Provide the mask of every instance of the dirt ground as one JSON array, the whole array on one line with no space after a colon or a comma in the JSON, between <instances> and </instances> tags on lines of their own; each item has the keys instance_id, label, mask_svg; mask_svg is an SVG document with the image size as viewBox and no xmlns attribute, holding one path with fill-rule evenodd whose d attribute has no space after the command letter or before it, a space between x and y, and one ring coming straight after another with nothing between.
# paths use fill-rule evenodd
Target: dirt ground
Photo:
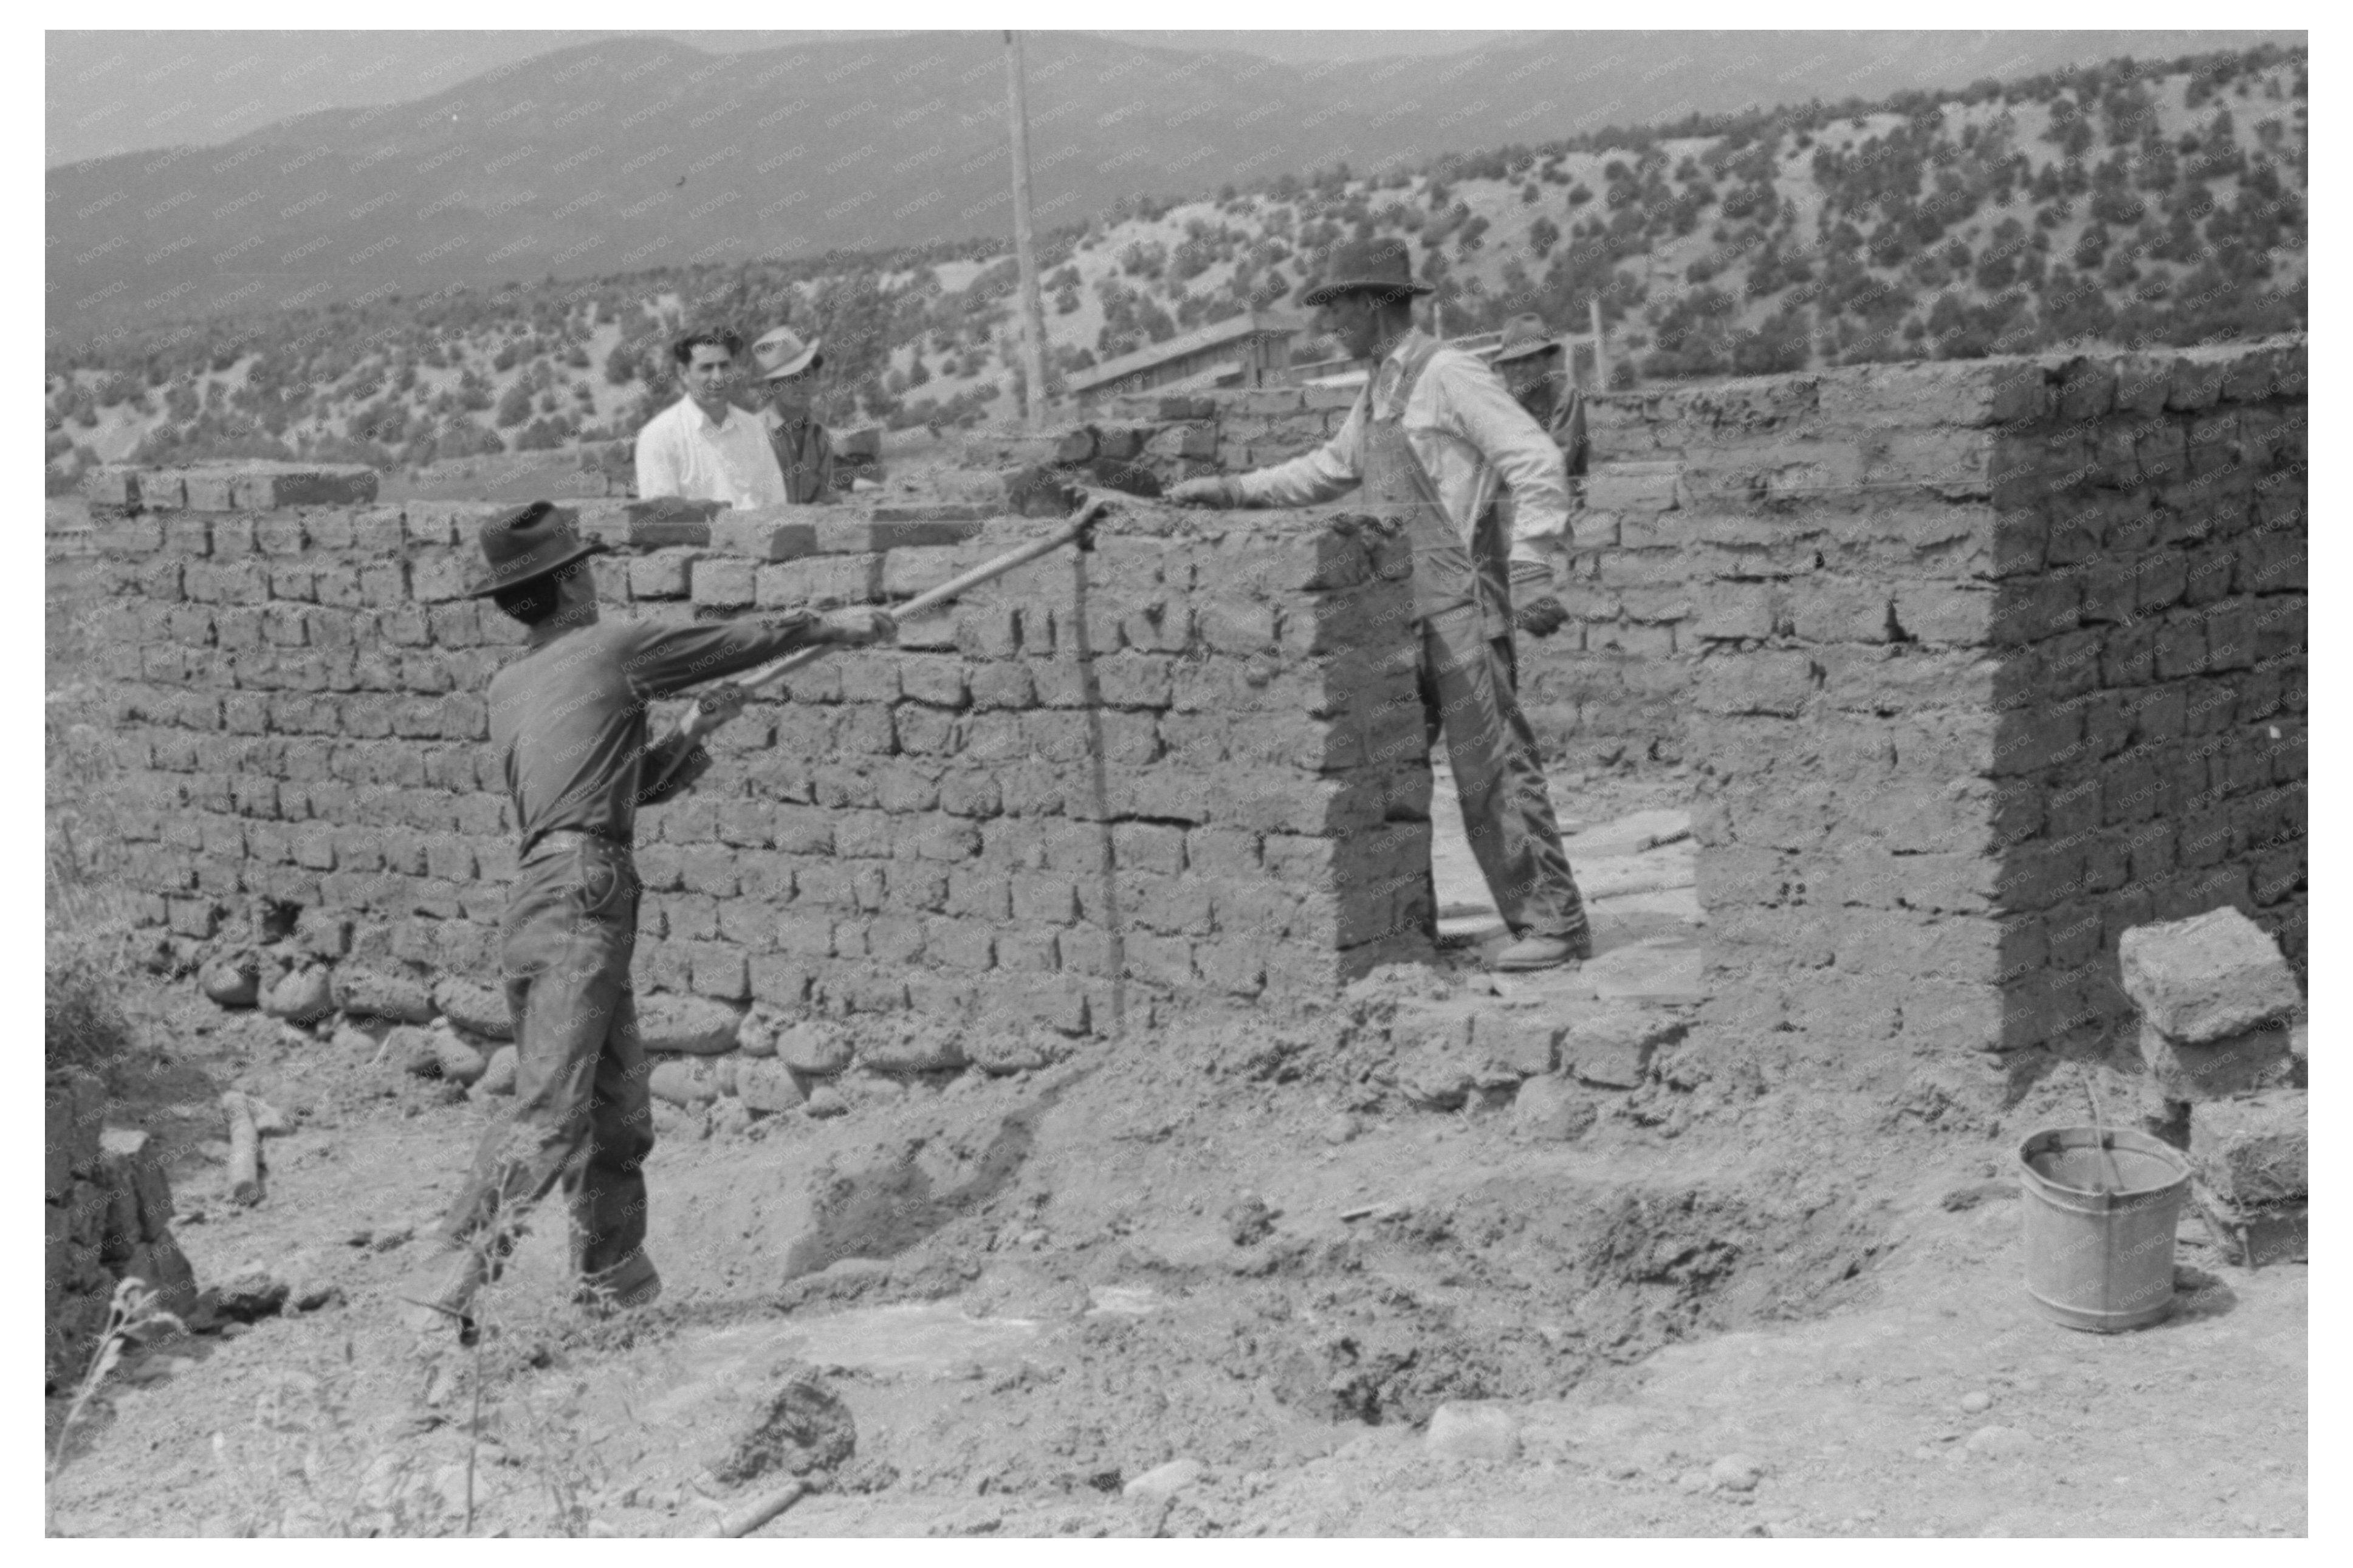
<instances>
[{"instance_id":1,"label":"dirt ground","mask_svg":"<svg viewBox=\"0 0 2353 1568\"><path fill-rule=\"evenodd\" d=\"M259 1267L327 1306L134 1352L73 1433L47 1493L53 1534L698 1534L777 1475L737 1475L782 1377L814 1368L856 1422L856 1454L762 1535L2297 1535L2306 1528L2306 1269L2224 1268L2191 1226L2180 1232L2174 1315L2147 1331L2098 1338L2042 1321L2025 1294L2011 1149L2034 1126L2073 1119L2081 1087L2058 1074L2019 1106L1925 1124L1791 1046L1699 1023L1643 1089L1588 1094L1597 1119L1571 1142L1528 1138L1506 1103L1418 1110L1394 1089L1384 1022L1416 988L1481 997L1479 891L1451 830L1438 847L1451 970L1377 977L1319 1016L1223 1018L1074 1048L1039 1071L845 1084L846 1112L736 1121L660 1107L649 1176L661 1302L603 1322L567 1304L560 1219L529 1238L487 1301L491 1327L475 1351L402 1331L393 1298L482 1128L512 1102L410 1077L353 1034L317 1036L207 1004L191 984L126 972L121 998L135 1030L110 1121L149 1130L169 1155L180 1242L207 1285ZM1686 879L1688 843L1643 850L1593 908L1605 951L1695 952L1706 931ZM1556 778L1561 813L1592 849L1631 816L1683 805L1687 782L1669 773ZM268 1196L251 1209L228 1203L217 1093L235 1085L260 1091L291 1123L268 1141ZM53 832L70 752L52 729Z\"/></svg>"}]
</instances>

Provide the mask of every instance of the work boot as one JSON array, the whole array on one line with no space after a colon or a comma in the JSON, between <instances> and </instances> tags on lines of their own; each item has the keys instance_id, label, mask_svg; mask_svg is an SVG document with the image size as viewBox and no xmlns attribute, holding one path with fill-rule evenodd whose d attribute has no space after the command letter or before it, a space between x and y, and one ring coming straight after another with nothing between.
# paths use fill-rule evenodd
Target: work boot
<instances>
[{"instance_id":1,"label":"work boot","mask_svg":"<svg viewBox=\"0 0 2353 1568\"><path fill-rule=\"evenodd\" d=\"M470 1342L477 1327L470 1310L475 1296L490 1278L483 1253L471 1247L445 1244L405 1281L399 1291L404 1326L421 1335L453 1330L461 1342Z\"/></svg>"},{"instance_id":2,"label":"work boot","mask_svg":"<svg viewBox=\"0 0 2353 1568\"><path fill-rule=\"evenodd\" d=\"M1590 955L1589 940L1529 934L1520 938L1503 949L1491 966L1497 972L1519 972L1549 969L1577 963Z\"/></svg>"},{"instance_id":3,"label":"work boot","mask_svg":"<svg viewBox=\"0 0 2353 1568\"><path fill-rule=\"evenodd\" d=\"M639 1248L617 1264L597 1273L583 1276L573 1300L596 1317L608 1317L618 1311L638 1309L651 1304L660 1295L662 1284L654 1262Z\"/></svg>"}]
</instances>

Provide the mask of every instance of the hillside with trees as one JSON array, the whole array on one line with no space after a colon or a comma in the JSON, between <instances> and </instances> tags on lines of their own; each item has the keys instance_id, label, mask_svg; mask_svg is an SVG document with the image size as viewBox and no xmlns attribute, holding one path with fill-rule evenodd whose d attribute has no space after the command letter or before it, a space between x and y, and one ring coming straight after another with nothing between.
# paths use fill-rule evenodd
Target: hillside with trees
<instances>
[{"instance_id":1,"label":"hillside with trees","mask_svg":"<svg viewBox=\"0 0 2353 1568\"><path fill-rule=\"evenodd\" d=\"M2305 51L2267 45L2249 51L2100 66L1864 102L1800 106L1500 148L1369 174L1337 166L1207 194L1129 198L1107 214L1042 236L1040 259L1052 378L1251 308L1286 310L1331 244L1379 232L1408 234L1442 332L1472 333L1528 309L1570 332L1599 304L1620 385L1899 359L1976 357L2069 346L2177 344L2303 329L2307 306L2306 67ZM824 337L832 417L900 426L973 423L1017 405L1013 260L1003 240L961 240L913 248L343 300L263 315L121 328L51 347L48 452L59 478L91 461L283 456L404 465L624 437L675 395L663 344L686 321L727 320L750 334L782 321ZM1294 354L1322 359L1332 347L1303 333Z\"/></svg>"}]
</instances>

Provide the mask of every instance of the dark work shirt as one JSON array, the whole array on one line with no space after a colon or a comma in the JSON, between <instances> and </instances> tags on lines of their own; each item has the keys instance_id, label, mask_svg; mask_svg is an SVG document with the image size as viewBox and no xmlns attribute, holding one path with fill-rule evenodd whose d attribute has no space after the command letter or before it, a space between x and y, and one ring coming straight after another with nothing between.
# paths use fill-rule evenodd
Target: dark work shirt
<instances>
[{"instance_id":1,"label":"dark work shirt","mask_svg":"<svg viewBox=\"0 0 2353 1568\"><path fill-rule=\"evenodd\" d=\"M699 684L755 668L813 641L814 615L681 626L601 621L559 633L501 669L491 680L489 696L491 742L500 755L524 847L549 831L573 828L630 843L643 773L659 773L669 752L647 753L648 703Z\"/></svg>"},{"instance_id":2,"label":"dark work shirt","mask_svg":"<svg viewBox=\"0 0 2353 1568\"><path fill-rule=\"evenodd\" d=\"M835 458L826 427L810 420L788 426L773 408L764 408L760 416L784 477L789 502L800 505L829 500L836 482Z\"/></svg>"}]
</instances>

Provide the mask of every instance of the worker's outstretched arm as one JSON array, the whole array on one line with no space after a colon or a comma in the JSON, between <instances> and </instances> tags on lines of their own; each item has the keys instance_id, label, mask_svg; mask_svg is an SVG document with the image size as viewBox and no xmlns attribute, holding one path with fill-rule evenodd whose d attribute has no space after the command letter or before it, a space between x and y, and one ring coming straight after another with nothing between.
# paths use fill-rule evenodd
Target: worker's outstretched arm
<instances>
[{"instance_id":1,"label":"worker's outstretched arm","mask_svg":"<svg viewBox=\"0 0 2353 1568\"><path fill-rule=\"evenodd\" d=\"M1168 491L1168 499L1183 504L1236 507L1304 506L1332 500L1355 488L1361 480L1364 400L1361 396L1339 432L1331 440L1313 451L1282 464L1240 475L1220 476L1184 481Z\"/></svg>"}]
</instances>

